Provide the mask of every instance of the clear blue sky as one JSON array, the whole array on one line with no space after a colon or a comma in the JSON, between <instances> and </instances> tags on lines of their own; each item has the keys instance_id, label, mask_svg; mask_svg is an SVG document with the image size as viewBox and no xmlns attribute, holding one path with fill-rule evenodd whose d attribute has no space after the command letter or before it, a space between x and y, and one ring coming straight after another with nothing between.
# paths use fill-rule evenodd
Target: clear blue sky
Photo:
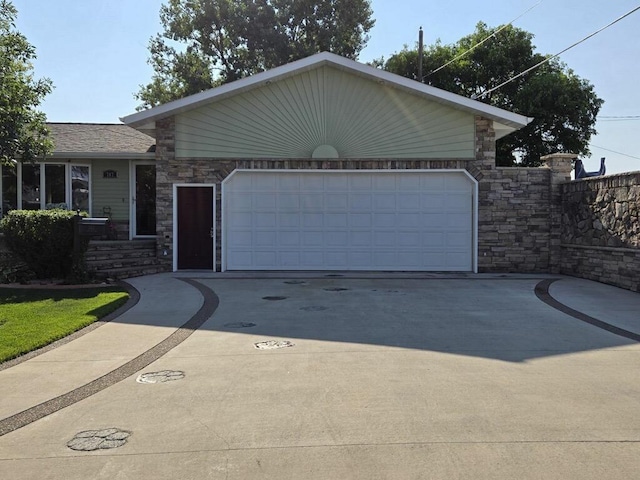
<instances>
[{"instance_id":1,"label":"clear blue sky","mask_svg":"<svg viewBox=\"0 0 640 480\"><path fill-rule=\"evenodd\" d=\"M51 122L118 122L119 117L134 113L137 103L133 96L139 86L149 81L153 70L147 65L149 38L160 31L158 12L163 0L12 0L19 12L18 28L37 49L35 77L50 77L56 88L41 107ZM481 20L492 26L507 23L535 4L539 0L493 0L486 2L459 0L455 2L408 0L372 0L375 22L368 45L359 58L364 62L390 54L416 42L418 27L423 26L427 45L439 38L445 43L452 43L473 31L476 23ZM612 27L562 55L561 59L579 75L594 84L597 94L606 101L600 116L640 116L640 97L637 87L640 82L640 10ZM535 35L534 43L540 53L555 54L640 4L640 0L619 0L612 2L597 0L543 0L541 4L514 23ZM592 139L592 157L585 162L588 170L597 170L600 156L606 156L609 173L640 170L640 120L614 120L601 118L597 124L598 135Z\"/></svg>"}]
</instances>

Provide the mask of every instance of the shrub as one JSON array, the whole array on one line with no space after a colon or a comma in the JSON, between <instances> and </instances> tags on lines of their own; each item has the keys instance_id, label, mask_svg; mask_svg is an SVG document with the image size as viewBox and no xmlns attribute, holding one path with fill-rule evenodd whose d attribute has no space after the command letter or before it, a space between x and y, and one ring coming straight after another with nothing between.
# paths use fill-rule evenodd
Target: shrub
<instances>
[{"instance_id":1,"label":"shrub","mask_svg":"<svg viewBox=\"0 0 640 480\"><path fill-rule=\"evenodd\" d=\"M63 210L56 209L52 210L15 210L8 213L0 222L0 230L4 233L5 243L8 248L22 259L35 273L37 278L55 278L74 279L85 276L84 257L88 243L87 238L81 239L78 251L74 253L74 212Z\"/></svg>"}]
</instances>

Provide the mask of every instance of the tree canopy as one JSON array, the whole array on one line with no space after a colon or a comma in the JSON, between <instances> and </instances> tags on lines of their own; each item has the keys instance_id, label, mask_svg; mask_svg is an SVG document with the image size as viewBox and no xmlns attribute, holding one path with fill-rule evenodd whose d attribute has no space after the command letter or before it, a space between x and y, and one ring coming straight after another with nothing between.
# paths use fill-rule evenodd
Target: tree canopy
<instances>
[{"instance_id":1,"label":"tree canopy","mask_svg":"<svg viewBox=\"0 0 640 480\"><path fill-rule=\"evenodd\" d=\"M18 12L9 0L0 0L0 163L7 163L17 159L24 161L31 161L36 158L50 153L53 147L46 124L45 115L36 109L43 99L52 89L52 82L46 78L35 80L32 72L33 68L32 61L36 58L35 49L22 34L16 31L15 23Z\"/></svg>"},{"instance_id":2,"label":"tree canopy","mask_svg":"<svg viewBox=\"0 0 640 480\"><path fill-rule=\"evenodd\" d=\"M154 70L152 80L137 93L136 97L142 102L141 109L155 106L303 58L322 51L329 51L355 60L368 41L368 33L374 24L370 0L169 0L161 7L160 18L164 31L150 40L150 64Z\"/></svg>"},{"instance_id":3,"label":"tree canopy","mask_svg":"<svg viewBox=\"0 0 640 480\"><path fill-rule=\"evenodd\" d=\"M518 163L527 166L537 166L541 156L558 152L566 152L584 155L589 153L589 139L596 133L594 127L597 115L604 101L596 96L593 85L578 76L562 62L553 59L519 78L484 96L486 92L542 61L547 57L534 51L533 34L512 26L489 28L485 23L478 23L475 32L450 45L444 45L438 42L425 48L423 59L423 82L467 97L473 97L497 107L535 118L531 124L497 141L497 165L509 166ZM383 63L384 69L409 78L417 79L418 51L405 48ZM494 37L476 47L482 41L494 33ZM447 62L452 62L444 68L438 69Z\"/></svg>"}]
</instances>

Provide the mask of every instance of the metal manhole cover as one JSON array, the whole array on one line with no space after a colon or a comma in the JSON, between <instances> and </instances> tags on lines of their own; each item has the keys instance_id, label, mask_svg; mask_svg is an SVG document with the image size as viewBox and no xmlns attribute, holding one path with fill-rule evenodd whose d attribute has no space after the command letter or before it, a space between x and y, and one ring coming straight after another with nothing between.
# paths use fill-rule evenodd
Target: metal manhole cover
<instances>
[{"instance_id":1,"label":"metal manhole cover","mask_svg":"<svg viewBox=\"0 0 640 480\"><path fill-rule=\"evenodd\" d=\"M232 322L224 324L224 327L231 328L250 328L256 326L256 324L251 322Z\"/></svg>"},{"instance_id":2,"label":"metal manhole cover","mask_svg":"<svg viewBox=\"0 0 640 480\"><path fill-rule=\"evenodd\" d=\"M138 376L136 380L139 383L153 384L158 383L165 383L171 381L180 380L185 377L185 373L182 371L162 370L164 371L144 373Z\"/></svg>"},{"instance_id":3,"label":"metal manhole cover","mask_svg":"<svg viewBox=\"0 0 640 480\"><path fill-rule=\"evenodd\" d=\"M96 450L117 448L127 443L128 438L132 432L115 428L107 428L109 429L83 431L78 433L67 443L67 447L73 450L80 451L92 451Z\"/></svg>"},{"instance_id":4,"label":"metal manhole cover","mask_svg":"<svg viewBox=\"0 0 640 480\"><path fill-rule=\"evenodd\" d=\"M328 309L328 307L322 306L304 306L306 307L301 307L300 310L311 312L319 311L323 311Z\"/></svg>"},{"instance_id":5,"label":"metal manhole cover","mask_svg":"<svg viewBox=\"0 0 640 480\"><path fill-rule=\"evenodd\" d=\"M268 341L258 342L254 344L256 349L261 349L265 350L285 348L294 346L293 342L287 341L282 341L270 340Z\"/></svg>"},{"instance_id":6,"label":"metal manhole cover","mask_svg":"<svg viewBox=\"0 0 640 480\"><path fill-rule=\"evenodd\" d=\"M284 284L295 285L299 285L306 284L307 282L303 280L288 280L283 282Z\"/></svg>"},{"instance_id":7,"label":"metal manhole cover","mask_svg":"<svg viewBox=\"0 0 640 480\"><path fill-rule=\"evenodd\" d=\"M334 287L332 288L327 288L323 289L326 291L337 292L350 290L348 288L338 287Z\"/></svg>"},{"instance_id":8,"label":"metal manhole cover","mask_svg":"<svg viewBox=\"0 0 640 480\"><path fill-rule=\"evenodd\" d=\"M281 296L266 296L261 298L264 300L273 301L278 301L287 299L289 297Z\"/></svg>"}]
</instances>

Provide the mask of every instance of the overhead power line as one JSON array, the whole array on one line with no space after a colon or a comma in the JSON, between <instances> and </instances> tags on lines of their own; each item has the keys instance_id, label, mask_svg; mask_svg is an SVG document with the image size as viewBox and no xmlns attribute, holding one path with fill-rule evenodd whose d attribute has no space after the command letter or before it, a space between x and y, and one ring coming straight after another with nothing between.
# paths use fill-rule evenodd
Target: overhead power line
<instances>
[{"instance_id":1,"label":"overhead power line","mask_svg":"<svg viewBox=\"0 0 640 480\"><path fill-rule=\"evenodd\" d=\"M459 54L452 59L441 66L430 72L426 75L422 77L421 81L422 80L441 70L449 65L455 61L465 56L495 36L504 29L511 25L527 13L542 3L543 0L540 0L524 12L512 20L508 23L502 26L497 30L467 50Z\"/></svg>"},{"instance_id":2,"label":"overhead power line","mask_svg":"<svg viewBox=\"0 0 640 480\"><path fill-rule=\"evenodd\" d=\"M603 150L620 155L634 159L640 160L640 157L631 155L613 150L603 147L598 146L594 144L590 144L590 146Z\"/></svg>"},{"instance_id":3,"label":"overhead power line","mask_svg":"<svg viewBox=\"0 0 640 480\"><path fill-rule=\"evenodd\" d=\"M599 116L597 117L599 121L629 121L640 120L640 115L630 115L628 116Z\"/></svg>"},{"instance_id":4,"label":"overhead power line","mask_svg":"<svg viewBox=\"0 0 640 480\"><path fill-rule=\"evenodd\" d=\"M596 31L587 36L556 54L552 56L548 57L544 60L520 73L497 86L484 92L478 96L472 97L478 99L482 98L496 90L519 78L533 70L557 57L601 32L622 20L623 19L637 11L640 10L640 6L638 6Z\"/></svg>"}]
</instances>

